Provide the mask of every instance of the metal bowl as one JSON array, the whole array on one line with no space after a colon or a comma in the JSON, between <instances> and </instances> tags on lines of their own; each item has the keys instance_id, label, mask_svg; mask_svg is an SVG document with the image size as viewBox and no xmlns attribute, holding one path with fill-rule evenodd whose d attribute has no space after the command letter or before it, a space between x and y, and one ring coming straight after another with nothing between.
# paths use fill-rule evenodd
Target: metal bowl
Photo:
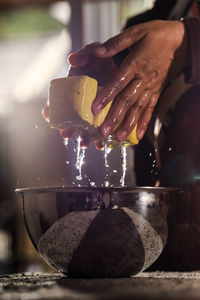
<instances>
[{"instance_id":1,"label":"metal bowl","mask_svg":"<svg viewBox=\"0 0 200 300\"><path fill-rule=\"evenodd\" d=\"M109 188L59 187L46 187L44 188L28 188L15 190L22 195L24 217L27 229L31 239L37 250L44 260L55 269L64 273L70 277L125 277L133 275L148 268L160 255L166 243L168 233L167 218L170 201L173 196L173 189L157 187Z\"/></svg>"}]
</instances>

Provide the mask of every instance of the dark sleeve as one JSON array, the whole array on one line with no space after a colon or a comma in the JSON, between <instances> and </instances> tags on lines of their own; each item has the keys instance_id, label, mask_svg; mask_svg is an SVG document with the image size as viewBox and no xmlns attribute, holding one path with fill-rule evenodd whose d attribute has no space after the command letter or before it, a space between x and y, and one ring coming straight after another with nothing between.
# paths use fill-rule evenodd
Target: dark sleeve
<instances>
[{"instance_id":1,"label":"dark sleeve","mask_svg":"<svg viewBox=\"0 0 200 300\"><path fill-rule=\"evenodd\" d=\"M188 46L188 65L190 65L186 68L185 75L185 80L186 82L194 85L199 84L200 84L200 19L198 18L191 17L189 18L184 18L183 20L186 30L187 34Z\"/></svg>"}]
</instances>

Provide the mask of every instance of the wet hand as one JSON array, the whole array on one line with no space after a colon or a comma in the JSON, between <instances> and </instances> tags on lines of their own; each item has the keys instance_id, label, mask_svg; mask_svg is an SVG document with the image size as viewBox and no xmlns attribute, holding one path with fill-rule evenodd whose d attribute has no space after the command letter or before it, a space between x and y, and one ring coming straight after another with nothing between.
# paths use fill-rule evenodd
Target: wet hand
<instances>
[{"instance_id":1,"label":"wet hand","mask_svg":"<svg viewBox=\"0 0 200 300\"><path fill-rule=\"evenodd\" d=\"M102 45L99 43L93 43L88 45L84 48L76 52L70 54L68 58L68 60L71 66L69 70L69 76L72 76L87 75L91 77L96 79L98 82L99 86L104 86L106 83L117 69L118 68L114 61L112 57L102 57L102 58L97 56L95 52L95 50L99 48Z\"/></svg>"},{"instance_id":2,"label":"wet hand","mask_svg":"<svg viewBox=\"0 0 200 300\"><path fill-rule=\"evenodd\" d=\"M118 69L108 79L104 87L93 102L92 109L94 114L99 113L105 105L115 98L115 100L106 118L100 128L101 133L105 139L113 131L117 124L119 125L115 132L116 138L119 142L125 140L137 123L137 136L139 140L143 138L155 106L162 91L170 79L174 77L184 66L185 62L187 45L185 36L185 32L183 23L178 21L151 21L130 28L116 36L94 49L94 54L100 58L110 58L128 47L129 54Z\"/></svg>"},{"instance_id":3,"label":"wet hand","mask_svg":"<svg viewBox=\"0 0 200 300\"><path fill-rule=\"evenodd\" d=\"M107 58L102 58L95 55L95 49L99 47L101 43L93 43L88 45L84 48L76 52L70 54L68 58L69 62L71 66L69 70L68 76L74 76L87 75L97 80L100 86L104 86L105 84L116 70L117 66L111 57ZM69 128L64 130L60 130L60 135L61 133L62 138L71 138L77 139L77 133L71 128ZM81 136L81 148L87 148L90 142L88 138L84 134L82 131ZM104 146L101 138L98 140L94 141L94 145L98 150L102 150ZM48 114L44 111L48 109L46 107L43 111L43 116Z\"/></svg>"},{"instance_id":4,"label":"wet hand","mask_svg":"<svg viewBox=\"0 0 200 300\"><path fill-rule=\"evenodd\" d=\"M74 138L72 139L77 140L78 136L76 131L69 127L70 128L65 129L61 129L59 130L60 134L63 139L67 139ZM90 143L89 139L84 135L84 131L81 135L81 139L80 146L82 148L88 148ZM49 123L49 108L48 104L46 104L43 109L42 112L43 118L47 121L45 122ZM101 150L101 148L97 142L96 148L99 150Z\"/></svg>"}]
</instances>

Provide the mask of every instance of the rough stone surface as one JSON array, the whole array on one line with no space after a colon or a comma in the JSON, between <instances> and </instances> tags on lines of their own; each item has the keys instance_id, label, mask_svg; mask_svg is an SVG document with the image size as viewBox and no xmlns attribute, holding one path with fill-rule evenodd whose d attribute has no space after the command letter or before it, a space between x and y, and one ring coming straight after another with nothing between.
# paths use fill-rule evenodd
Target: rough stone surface
<instances>
[{"instance_id":1,"label":"rough stone surface","mask_svg":"<svg viewBox=\"0 0 200 300\"><path fill-rule=\"evenodd\" d=\"M167 300L200 300L200 272L181 273L161 272L144 272L130 278L117 278L113 279L109 278L101 279L69 279L58 273L50 274L40 273L30 273L6 275L0 275L0 299L5 300L16 300L20 299L27 300L33 299L38 300L44 299L77 300L132 300L134 299L149 300L153 299L158 300L162 299Z\"/></svg>"},{"instance_id":2,"label":"rough stone surface","mask_svg":"<svg viewBox=\"0 0 200 300\"><path fill-rule=\"evenodd\" d=\"M150 223L139 214L127 208L113 210L72 212L56 222L49 229L41 238L38 245L39 252L48 263L56 269L62 271L70 277L127 277L136 274L151 265L157 258L163 250L163 244L167 237L167 224L163 221L159 232L157 226L156 231Z\"/></svg>"}]
</instances>

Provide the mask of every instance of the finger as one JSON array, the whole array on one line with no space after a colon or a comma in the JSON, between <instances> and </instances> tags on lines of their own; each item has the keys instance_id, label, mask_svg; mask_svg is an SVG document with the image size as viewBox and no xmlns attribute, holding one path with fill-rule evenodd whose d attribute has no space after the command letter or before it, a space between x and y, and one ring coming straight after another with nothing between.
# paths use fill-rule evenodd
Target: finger
<instances>
[{"instance_id":1,"label":"finger","mask_svg":"<svg viewBox=\"0 0 200 300\"><path fill-rule=\"evenodd\" d=\"M85 51L85 49L78 51L70 54L68 57L68 61L71 66L75 68L80 68L84 66L88 63L88 57Z\"/></svg>"},{"instance_id":2,"label":"finger","mask_svg":"<svg viewBox=\"0 0 200 300\"><path fill-rule=\"evenodd\" d=\"M83 149L87 149L89 147L90 141L86 136L81 136L80 147Z\"/></svg>"},{"instance_id":3,"label":"finger","mask_svg":"<svg viewBox=\"0 0 200 300\"><path fill-rule=\"evenodd\" d=\"M96 140L93 142L97 150L101 150L101 152L104 148L104 143L103 142L99 140Z\"/></svg>"},{"instance_id":4,"label":"finger","mask_svg":"<svg viewBox=\"0 0 200 300\"><path fill-rule=\"evenodd\" d=\"M42 110L42 115L47 122L49 123L49 106L47 105L46 104Z\"/></svg>"},{"instance_id":5,"label":"finger","mask_svg":"<svg viewBox=\"0 0 200 300\"><path fill-rule=\"evenodd\" d=\"M134 44L140 40L145 37L146 33L145 26L144 24L140 24L136 26L134 26L129 28L123 32L111 38L107 41L96 48L95 52L97 56L106 57L110 57L115 55L119 52L130 47Z\"/></svg>"},{"instance_id":6,"label":"finger","mask_svg":"<svg viewBox=\"0 0 200 300\"><path fill-rule=\"evenodd\" d=\"M145 61L143 60L134 60L130 55L123 63L121 66L113 76L112 78L98 94L96 98L93 102L91 107L93 114L97 114L112 100L128 85L130 81L134 79L136 75L139 71L141 69L144 67Z\"/></svg>"},{"instance_id":7,"label":"finger","mask_svg":"<svg viewBox=\"0 0 200 300\"><path fill-rule=\"evenodd\" d=\"M60 134L63 139L67 138L67 139L71 138L73 133L73 129L72 128L68 128L66 129L62 129L58 130L60 131Z\"/></svg>"},{"instance_id":8,"label":"finger","mask_svg":"<svg viewBox=\"0 0 200 300\"><path fill-rule=\"evenodd\" d=\"M144 88L144 86L141 82L141 80L134 80L118 95L110 109L103 123L100 127L100 131L104 138L105 138L114 131L114 129L118 123L122 121L125 115L129 109L133 104L138 99Z\"/></svg>"},{"instance_id":9,"label":"finger","mask_svg":"<svg viewBox=\"0 0 200 300\"><path fill-rule=\"evenodd\" d=\"M137 126L137 130L136 134L138 139L141 140L143 137L147 129L149 122L151 118L152 114L157 102L160 95L159 93L155 94L154 94L151 99L147 106L143 111L140 117L139 118Z\"/></svg>"},{"instance_id":10,"label":"finger","mask_svg":"<svg viewBox=\"0 0 200 300\"><path fill-rule=\"evenodd\" d=\"M116 139L120 142L121 142L127 138L132 131L136 125L141 114L148 104L151 98L152 92L149 90L142 93L137 102L134 103L134 104L125 116L123 121L115 133Z\"/></svg>"},{"instance_id":11,"label":"finger","mask_svg":"<svg viewBox=\"0 0 200 300\"><path fill-rule=\"evenodd\" d=\"M84 74L85 76L84 72L84 68L78 68L70 67L68 71L67 77L68 76L76 76L83 75Z\"/></svg>"},{"instance_id":12,"label":"finger","mask_svg":"<svg viewBox=\"0 0 200 300\"><path fill-rule=\"evenodd\" d=\"M93 43L86 46L86 47L76 52L71 53L68 57L68 61L72 67L79 68L86 66L88 63L91 55L94 55L94 51L99 45L99 43Z\"/></svg>"},{"instance_id":13,"label":"finger","mask_svg":"<svg viewBox=\"0 0 200 300\"><path fill-rule=\"evenodd\" d=\"M88 137L84 132L85 131L79 131L81 130L74 129L71 136L74 140L75 142L80 143L80 147L83 149L85 149L89 147L90 141Z\"/></svg>"}]
</instances>

